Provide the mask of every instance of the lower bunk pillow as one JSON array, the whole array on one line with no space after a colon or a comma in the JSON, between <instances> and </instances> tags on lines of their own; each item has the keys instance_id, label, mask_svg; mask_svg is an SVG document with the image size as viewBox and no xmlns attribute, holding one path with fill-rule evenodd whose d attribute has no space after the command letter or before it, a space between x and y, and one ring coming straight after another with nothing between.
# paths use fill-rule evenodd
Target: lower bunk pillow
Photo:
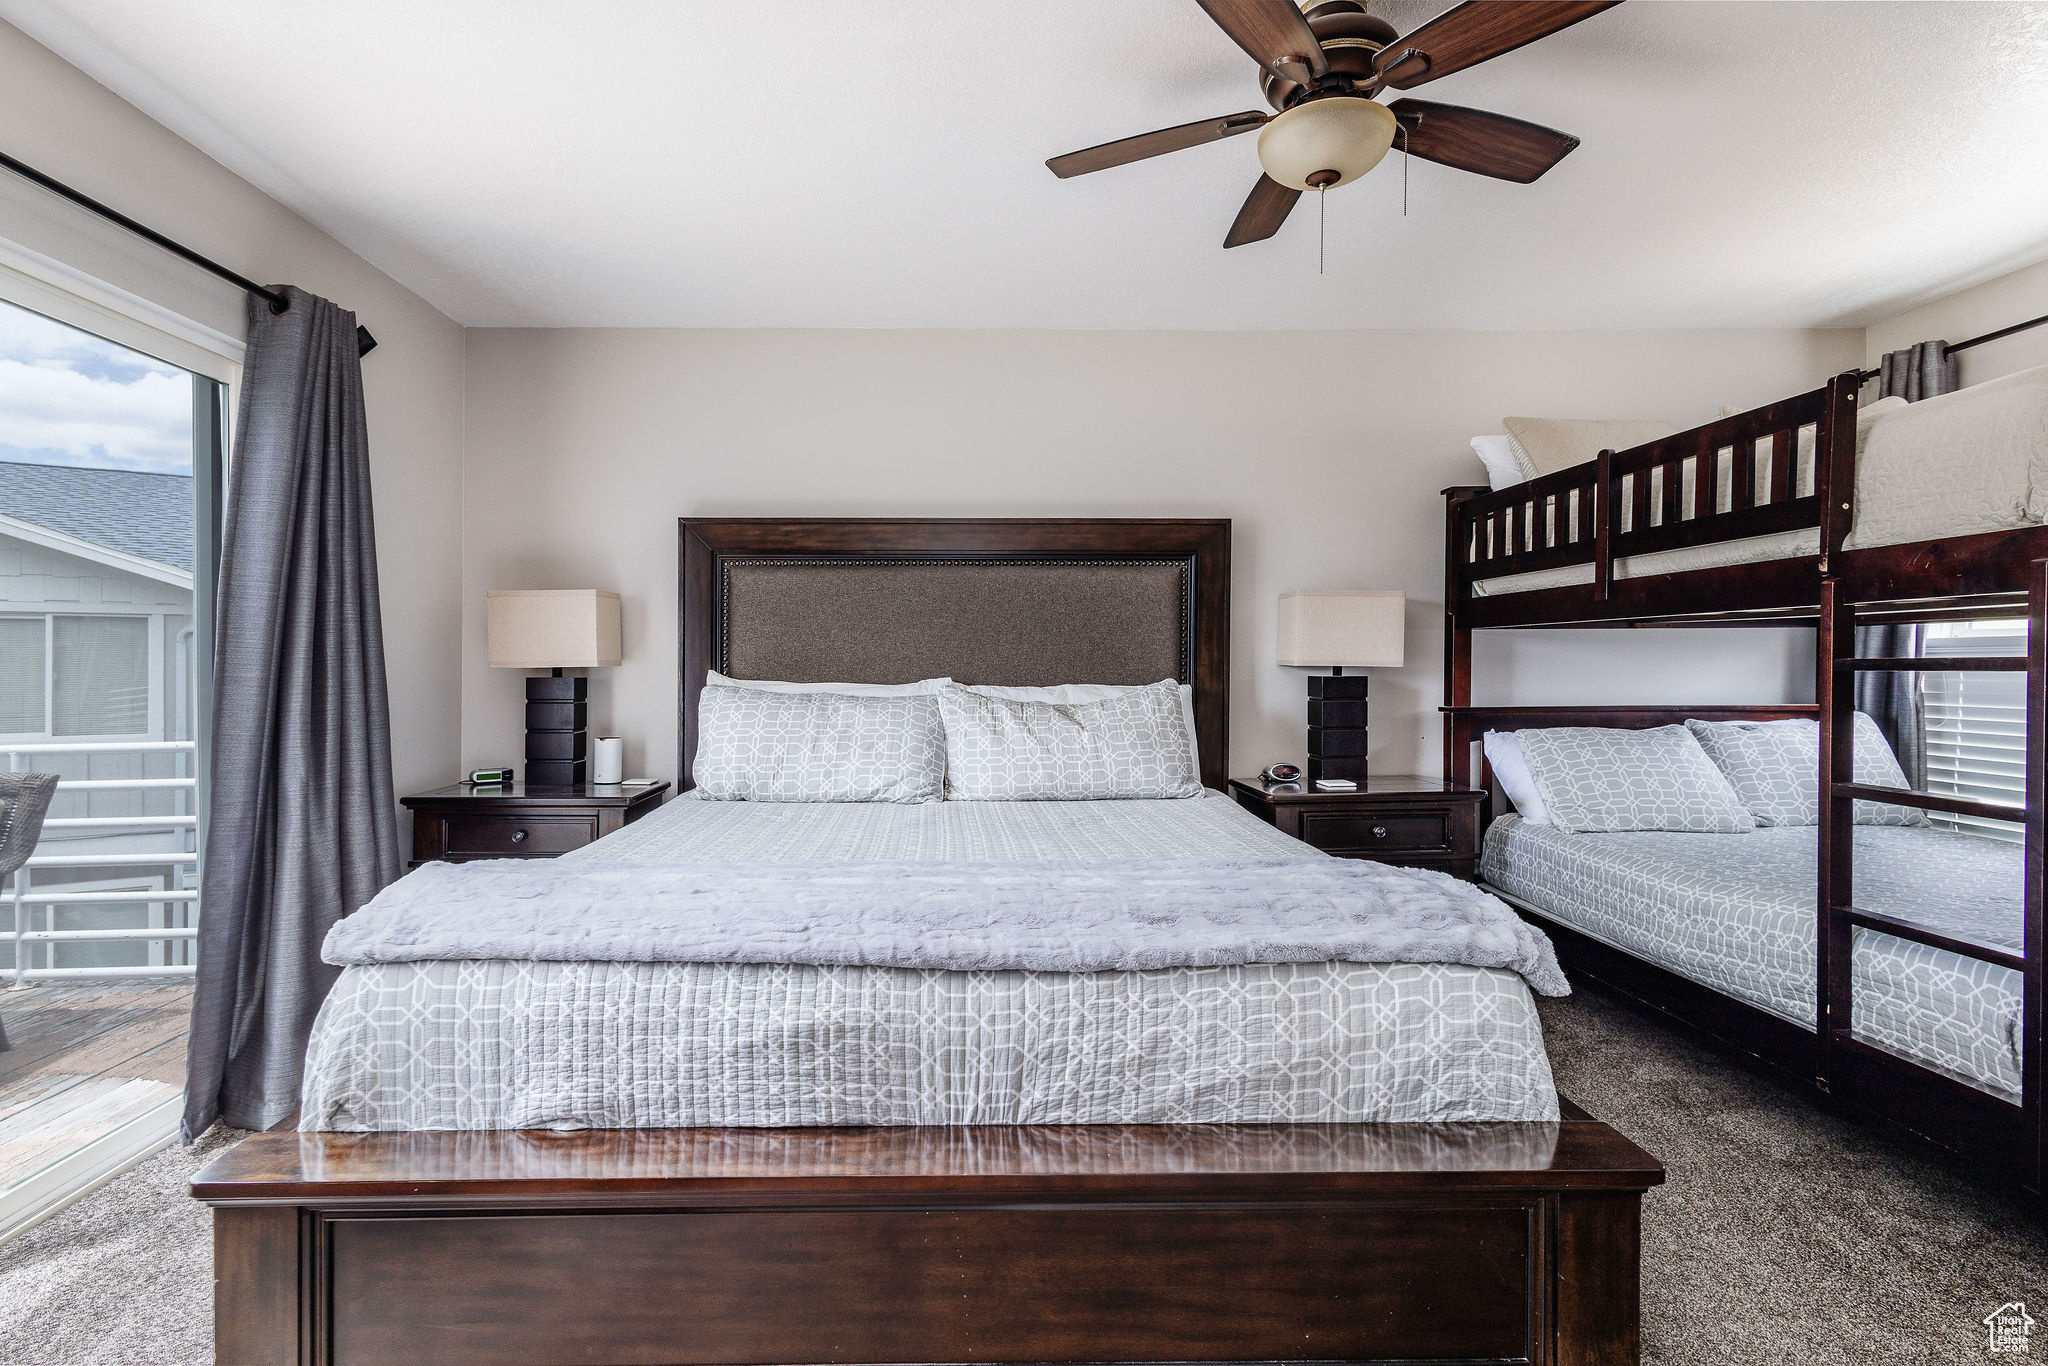
<instances>
[{"instance_id":1,"label":"lower bunk pillow","mask_svg":"<svg viewBox=\"0 0 2048 1366\"><path fill-rule=\"evenodd\" d=\"M1760 827L1818 825L1819 723L1801 717L1762 722L1740 721L1712 722L1690 719L1684 723L1732 785ZM1852 730L1853 780L1860 784L1907 788L1906 776L1883 732L1871 716L1856 711ZM1859 800L1854 803L1854 823L1861 825L1923 827L1932 824L1924 811L1902 805Z\"/></svg>"},{"instance_id":2,"label":"lower bunk pillow","mask_svg":"<svg viewBox=\"0 0 2048 1366\"><path fill-rule=\"evenodd\" d=\"M1520 749L1550 824L1565 832L1678 831L1692 833L1745 833L1756 824L1734 789L1685 726L1676 724L1642 729L1571 727L1527 729L1516 732Z\"/></svg>"}]
</instances>

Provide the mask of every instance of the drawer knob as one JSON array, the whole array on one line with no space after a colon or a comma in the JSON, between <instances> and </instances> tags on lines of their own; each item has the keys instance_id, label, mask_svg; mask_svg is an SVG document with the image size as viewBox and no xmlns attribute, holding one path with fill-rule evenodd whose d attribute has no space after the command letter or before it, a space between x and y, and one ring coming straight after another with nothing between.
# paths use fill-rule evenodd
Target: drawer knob
<instances>
[{"instance_id":1,"label":"drawer knob","mask_svg":"<svg viewBox=\"0 0 2048 1366\"><path fill-rule=\"evenodd\" d=\"M1371 831L1374 837L1383 839L1387 837L1388 832L1386 827L1382 825L1374 825Z\"/></svg>"},{"instance_id":2,"label":"drawer knob","mask_svg":"<svg viewBox=\"0 0 2048 1366\"><path fill-rule=\"evenodd\" d=\"M512 838L512 842L516 844L524 842L528 836L528 832L523 829L513 831Z\"/></svg>"}]
</instances>

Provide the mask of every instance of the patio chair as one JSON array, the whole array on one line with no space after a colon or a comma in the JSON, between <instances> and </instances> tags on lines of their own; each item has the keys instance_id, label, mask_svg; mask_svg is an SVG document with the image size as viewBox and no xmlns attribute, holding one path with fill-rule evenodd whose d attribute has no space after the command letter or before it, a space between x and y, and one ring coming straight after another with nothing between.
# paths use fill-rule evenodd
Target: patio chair
<instances>
[{"instance_id":1,"label":"patio chair","mask_svg":"<svg viewBox=\"0 0 2048 1366\"><path fill-rule=\"evenodd\" d=\"M56 774L0 772L0 897L5 895L7 884L32 854L39 840L45 816L59 780ZM4 1021L0 1021L0 1052L10 1048L5 1032Z\"/></svg>"}]
</instances>

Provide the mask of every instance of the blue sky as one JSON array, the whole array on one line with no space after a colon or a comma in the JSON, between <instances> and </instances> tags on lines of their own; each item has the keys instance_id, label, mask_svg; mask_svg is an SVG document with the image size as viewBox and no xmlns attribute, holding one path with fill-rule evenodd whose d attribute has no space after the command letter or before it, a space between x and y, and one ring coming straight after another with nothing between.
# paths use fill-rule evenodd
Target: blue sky
<instances>
[{"instance_id":1,"label":"blue sky","mask_svg":"<svg viewBox=\"0 0 2048 1366\"><path fill-rule=\"evenodd\" d=\"M0 300L0 460L191 474L191 377L184 371Z\"/></svg>"}]
</instances>

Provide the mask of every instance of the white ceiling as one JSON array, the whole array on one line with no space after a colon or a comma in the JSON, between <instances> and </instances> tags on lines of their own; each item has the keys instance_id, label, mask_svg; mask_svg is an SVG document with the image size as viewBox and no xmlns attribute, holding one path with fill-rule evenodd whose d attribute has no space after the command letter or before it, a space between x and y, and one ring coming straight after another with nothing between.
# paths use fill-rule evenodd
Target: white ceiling
<instances>
[{"instance_id":1,"label":"white ceiling","mask_svg":"<svg viewBox=\"0 0 2048 1366\"><path fill-rule=\"evenodd\" d=\"M1328 273L1318 276L1315 204L1306 199L1277 239L1225 253L1219 242L1258 172L1252 135L1063 183L1042 167L1046 156L1153 128L1260 106L1253 64L1187 0L599 0L344 0L0 0L0 14L467 325L1190 328L1593 328L1859 325L2048 254L2048 4L1637 1L1415 94L1528 118L1582 136L1584 144L1536 186L1513 186L1416 161L1403 218L1401 156L1328 198ZM1444 5L1393 0L1373 7L1405 30Z\"/></svg>"}]
</instances>

